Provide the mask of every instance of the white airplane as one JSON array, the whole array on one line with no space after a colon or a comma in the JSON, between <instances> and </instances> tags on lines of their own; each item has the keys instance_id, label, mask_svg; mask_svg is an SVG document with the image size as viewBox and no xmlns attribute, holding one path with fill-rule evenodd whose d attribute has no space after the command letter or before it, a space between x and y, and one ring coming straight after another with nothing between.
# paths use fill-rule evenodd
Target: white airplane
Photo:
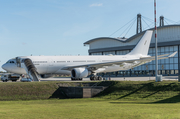
<instances>
[{"instance_id":1,"label":"white airplane","mask_svg":"<svg viewBox=\"0 0 180 119\"><path fill-rule=\"evenodd\" d=\"M70 75L71 73L71 79L74 80L83 80L81 79L90 75L90 80L100 80L103 78L100 76L96 76L97 73L105 72L113 72L121 70L128 70L156 59L155 58L148 55L149 46L150 44L153 31L149 30L145 32L145 33L133 50L129 53L125 55L120 55L92 56L23 56L8 60L5 64L1 65L3 69L9 72L20 74L26 74L34 81L40 81L40 76L43 78L47 78L54 74L66 74ZM158 59L165 59L171 57L173 57L177 52L174 53L170 55L166 54L158 56Z\"/></svg>"}]
</instances>

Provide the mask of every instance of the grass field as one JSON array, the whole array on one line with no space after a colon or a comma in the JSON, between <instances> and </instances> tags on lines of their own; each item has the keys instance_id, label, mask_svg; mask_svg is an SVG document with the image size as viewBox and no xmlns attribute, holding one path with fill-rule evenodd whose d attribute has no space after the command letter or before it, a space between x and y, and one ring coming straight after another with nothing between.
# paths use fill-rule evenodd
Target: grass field
<instances>
[{"instance_id":1,"label":"grass field","mask_svg":"<svg viewBox=\"0 0 180 119\"><path fill-rule=\"evenodd\" d=\"M176 119L180 119L180 103L170 103L172 104L166 103L164 104L160 103L156 103L144 101L129 101L117 100L99 99L95 98L97 99L72 99L62 100L64 99L59 100L55 99L56 100L50 100L18 101L1 101L0 104L0 118L3 119L36 119L40 118L49 119L77 119L81 118L94 119L111 119L109 118L120 119L172 119L172 118Z\"/></svg>"},{"instance_id":2,"label":"grass field","mask_svg":"<svg viewBox=\"0 0 180 119\"><path fill-rule=\"evenodd\" d=\"M53 98L54 92L57 92L58 87L59 83L55 82L27 83L4 83L0 84L0 100L16 100L14 101L0 101L0 118L3 119L13 119L11 118L18 119L35 119L33 118L40 119L38 118L49 119L51 118L56 119L77 119L81 118L96 119L107 119L111 118L118 119L156 119L180 119L180 83L176 81L165 81L161 82L145 81L124 81L120 82L112 82L112 86L111 86L103 92L98 95L94 98L84 99L59 99L58 92ZM73 85L72 83L67 85ZM64 83L60 85L65 85Z\"/></svg>"}]
</instances>

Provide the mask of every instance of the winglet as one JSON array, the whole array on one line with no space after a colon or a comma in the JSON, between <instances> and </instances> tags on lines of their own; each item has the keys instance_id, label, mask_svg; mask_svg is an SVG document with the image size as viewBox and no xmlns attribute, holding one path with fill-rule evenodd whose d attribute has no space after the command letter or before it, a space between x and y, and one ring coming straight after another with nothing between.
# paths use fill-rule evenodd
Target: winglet
<instances>
[{"instance_id":1,"label":"winglet","mask_svg":"<svg viewBox=\"0 0 180 119\"><path fill-rule=\"evenodd\" d=\"M177 51L172 54L167 57L174 57L176 55Z\"/></svg>"}]
</instances>

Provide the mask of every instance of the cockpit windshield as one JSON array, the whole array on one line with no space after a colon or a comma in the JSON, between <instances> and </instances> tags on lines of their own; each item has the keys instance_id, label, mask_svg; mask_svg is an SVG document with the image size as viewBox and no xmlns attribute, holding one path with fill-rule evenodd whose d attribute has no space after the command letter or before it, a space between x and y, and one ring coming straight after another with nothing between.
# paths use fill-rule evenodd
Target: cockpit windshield
<instances>
[{"instance_id":1,"label":"cockpit windshield","mask_svg":"<svg viewBox=\"0 0 180 119\"><path fill-rule=\"evenodd\" d=\"M5 63L15 63L15 61L11 60L10 60Z\"/></svg>"}]
</instances>

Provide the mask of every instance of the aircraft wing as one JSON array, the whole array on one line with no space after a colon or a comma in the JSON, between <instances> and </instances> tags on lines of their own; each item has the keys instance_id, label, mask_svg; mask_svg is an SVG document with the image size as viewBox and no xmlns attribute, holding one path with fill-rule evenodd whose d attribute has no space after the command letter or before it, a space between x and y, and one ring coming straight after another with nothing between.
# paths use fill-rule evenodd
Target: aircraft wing
<instances>
[{"instance_id":1,"label":"aircraft wing","mask_svg":"<svg viewBox=\"0 0 180 119\"><path fill-rule=\"evenodd\" d=\"M155 56L151 56L153 57L144 57L137 59L129 60L125 60L110 62L96 63L92 64L82 65L71 66L63 67L62 70L70 70L70 71L74 68L85 67L90 70L93 71L99 69L97 68L101 68L105 66L120 65L120 66L124 64L125 63L136 63L136 62L140 63L144 62L145 63L149 62L153 60L155 60ZM177 52L177 51L172 54L170 55L168 54L160 55L159 54L158 59L166 59L172 57L174 57Z\"/></svg>"},{"instance_id":2,"label":"aircraft wing","mask_svg":"<svg viewBox=\"0 0 180 119\"><path fill-rule=\"evenodd\" d=\"M128 63L126 62L130 63L134 63L132 62L139 60L138 59L134 60L130 60L126 61L128 60L123 60L119 61L111 62L97 63L84 65L71 66L63 67L62 70L70 70L70 71L74 68L85 67L90 70L97 70L99 68L103 68L101 67L105 66L120 65L124 63Z\"/></svg>"}]
</instances>

